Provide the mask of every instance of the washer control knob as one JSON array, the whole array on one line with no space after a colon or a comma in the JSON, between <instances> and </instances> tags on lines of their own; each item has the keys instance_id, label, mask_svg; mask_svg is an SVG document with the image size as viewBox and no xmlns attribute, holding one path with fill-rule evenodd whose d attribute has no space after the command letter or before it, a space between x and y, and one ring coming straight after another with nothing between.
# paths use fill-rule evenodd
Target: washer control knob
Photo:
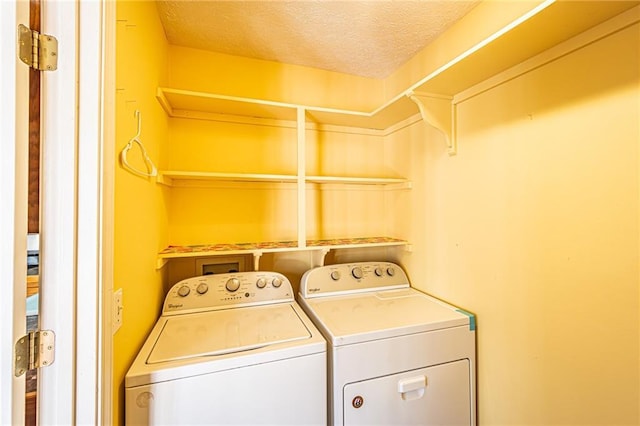
<instances>
[{"instance_id":1,"label":"washer control knob","mask_svg":"<svg viewBox=\"0 0 640 426\"><path fill-rule=\"evenodd\" d=\"M240 282L239 279L235 278L230 278L226 283L225 288L230 292L234 292L238 290L240 286Z\"/></svg>"},{"instance_id":2,"label":"washer control knob","mask_svg":"<svg viewBox=\"0 0 640 426\"><path fill-rule=\"evenodd\" d=\"M387 274L390 276L394 276L395 274L395 269L393 267L389 267L388 269L387 267Z\"/></svg>"},{"instance_id":3,"label":"washer control knob","mask_svg":"<svg viewBox=\"0 0 640 426\"><path fill-rule=\"evenodd\" d=\"M256 286L261 289L265 287L267 283L266 279L264 278L259 278L256 282Z\"/></svg>"},{"instance_id":4,"label":"washer control knob","mask_svg":"<svg viewBox=\"0 0 640 426\"><path fill-rule=\"evenodd\" d=\"M381 277L383 276L384 272L381 267L376 267L375 270L375 275L379 277Z\"/></svg>"},{"instance_id":5,"label":"washer control knob","mask_svg":"<svg viewBox=\"0 0 640 426\"><path fill-rule=\"evenodd\" d=\"M339 271L335 270L336 271L332 271L330 276L332 280L336 281L340 279L340 275L341 276Z\"/></svg>"},{"instance_id":6,"label":"washer control knob","mask_svg":"<svg viewBox=\"0 0 640 426\"><path fill-rule=\"evenodd\" d=\"M275 288L279 288L282 284L283 282L281 278L277 277L276 277L272 279L272 284Z\"/></svg>"},{"instance_id":7,"label":"washer control knob","mask_svg":"<svg viewBox=\"0 0 640 426\"><path fill-rule=\"evenodd\" d=\"M202 295L206 293L208 290L208 285L205 283L200 283L197 287L196 289L197 293Z\"/></svg>"},{"instance_id":8,"label":"washer control knob","mask_svg":"<svg viewBox=\"0 0 640 426\"><path fill-rule=\"evenodd\" d=\"M188 286L184 285L178 289L178 295L181 297L185 297L190 294L190 289Z\"/></svg>"},{"instance_id":9,"label":"washer control knob","mask_svg":"<svg viewBox=\"0 0 640 426\"><path fill-rule=\"evenodd\" d=\"M353 277L357 279L361 279L363 276L363 272L361 267L354 267L351 272Z\"/></svg>"}]
</instances>

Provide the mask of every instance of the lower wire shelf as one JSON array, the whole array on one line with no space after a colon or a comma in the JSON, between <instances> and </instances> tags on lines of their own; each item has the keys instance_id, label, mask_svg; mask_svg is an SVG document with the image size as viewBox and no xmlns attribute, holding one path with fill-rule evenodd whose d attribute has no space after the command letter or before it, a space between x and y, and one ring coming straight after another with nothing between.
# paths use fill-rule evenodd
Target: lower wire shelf
<instances>
[{"instance_id":1,"label":"lower wire shelf","mask_svg":"<svg viewBox=\"0 0 640 426\"><path fill-rule=\"evenodd\" d=\"M174 258L197 257L237 254L253 254L256 271L260 256L265 253L296 251L320 251L323 260L325 254L334 249L361 248L391 246L409 246L408 241L390 237L363 237L357 238L323 239L307 240L305 246L299 246L297 241L256 242L248 243L231 243L188 245L170 245L158 254L157 269L164 267L169 260Z\"/></svg>"}]
</instances>

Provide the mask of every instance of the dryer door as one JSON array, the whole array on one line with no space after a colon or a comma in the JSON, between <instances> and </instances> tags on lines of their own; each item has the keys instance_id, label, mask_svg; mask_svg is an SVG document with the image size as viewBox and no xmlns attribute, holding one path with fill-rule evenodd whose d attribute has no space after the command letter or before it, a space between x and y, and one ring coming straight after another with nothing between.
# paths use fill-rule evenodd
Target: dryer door
<instances>
[{"instance_id":1,"label":"dryer door","mask_svg":"<svg viewBox=\"0 0 640 426\"><path fill-rule=\"evenodd\" d=\"M469 361L465 359L430 367L405 372L346 385L343 392L344 425L350 426L361 425L424 425L428 424L443 425L471 425L470 376Z\"/></svg>"}]
</instances>

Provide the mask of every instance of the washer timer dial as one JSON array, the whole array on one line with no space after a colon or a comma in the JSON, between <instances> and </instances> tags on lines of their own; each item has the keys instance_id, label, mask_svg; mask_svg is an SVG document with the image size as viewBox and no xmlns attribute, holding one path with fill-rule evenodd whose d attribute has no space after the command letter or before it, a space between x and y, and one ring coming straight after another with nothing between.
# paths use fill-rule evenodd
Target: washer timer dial
<instances>
[{"instance_id":1,"label":"washer timer dial","mask_svg":"<svg viewBox=\"0 0 640 426\"><path fill-rule=\"evenodd\" d=\"M363 276L363 271L361 267L354 267L351 272L352 276L357 279L361 279Z\"/></svg>"},{"instance_id":2,"label":"washer timer dial","mask_svg":"<svg viewBox=\"0 0 640 426\"><path fill-rule=\"evenodd\" d=\"M231 278L226 282L225 286L226 290L230 292L234 292L238 290L240 286L240 282L238 278Z\"/></svg>"},{"instance_id":3,"label":"washer timer dial","mask_svg":"<svg viewBox=\"0 0 640 426\"><path fill-rule=\"evenodd\" d=\"M267 283L266 279L264 278L259 278L256 282L256 286L261 289L265 287Z\"/></svg>"}]
</instances>

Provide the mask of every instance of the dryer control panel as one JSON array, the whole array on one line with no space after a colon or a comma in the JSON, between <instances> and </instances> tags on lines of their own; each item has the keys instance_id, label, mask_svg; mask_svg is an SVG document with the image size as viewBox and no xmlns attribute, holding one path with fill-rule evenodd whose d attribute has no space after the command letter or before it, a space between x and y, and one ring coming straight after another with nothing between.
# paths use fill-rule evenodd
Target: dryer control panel
<instances>
[{"instance_id":1,"label":"dryer control panel","mask_svg":"<svg viewBox=\"0 0 640 426\"><path fill-rule=\"evenodd\" d=\"M177 283L171 288L165 299L162 315L172 315L234 308L248 306L287 302L291 302L295 299L290 281L283 275L276 272L256 271L254 272L245 272L209 275L188 278Z\"/></svg>"},{"instance_id":2,"label":"dryer control panel","mask_svg":"<svg viewBox=\"0 0 640 426\"><path fill-rule=\"evenodd\" d=\"M399 265L388 262L357 262L355 263L329 265L315 268L308 271L302 277L300 288L301 296L305 298L319 297L340 294L356 293L370 291L379 291L384 289L405 288L410 286L407 275Z\"/></svg>"}]
</instances>

